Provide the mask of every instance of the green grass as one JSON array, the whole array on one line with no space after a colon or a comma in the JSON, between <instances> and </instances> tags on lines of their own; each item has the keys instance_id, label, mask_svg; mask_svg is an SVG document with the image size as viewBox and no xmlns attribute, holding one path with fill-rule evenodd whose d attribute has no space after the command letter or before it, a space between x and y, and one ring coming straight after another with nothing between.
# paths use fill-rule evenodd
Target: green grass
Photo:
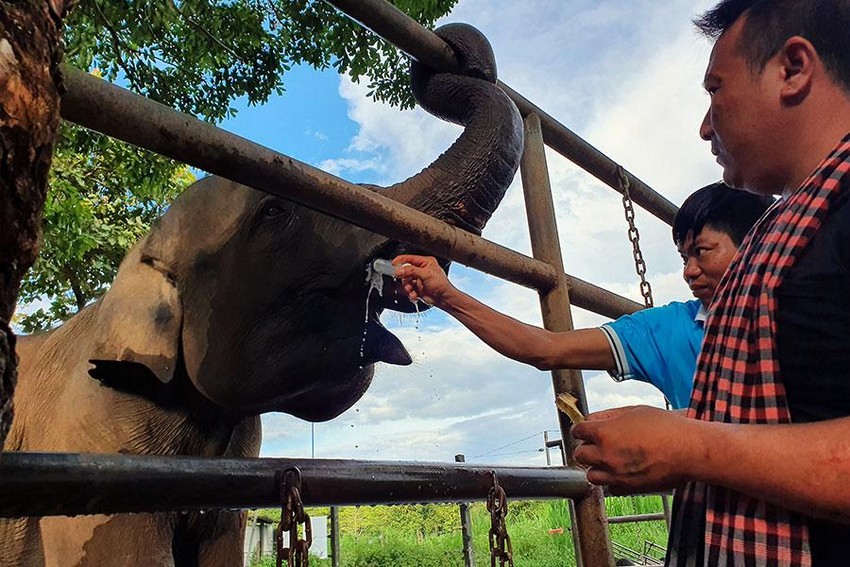
<instances>
[{"instance_id":1,"label":"green grass","mask_svg":"<svg viewBox=\"0 0 850 567\"><path fill-rule=\"evenodd\" d=\"M340 509L340 527L341 567L463 567L461 531L457 505L432 505L421 506L377 506ZM563 567L575 565L567 501L509 501L507 524L508 532L511 538L515 563L524 567ZM650 541L662 547L666 546L667 530L663 521L611 525L612 540L638 552L644 550L644 541ZM473 550L476 566L489 566L488 534L490 527L490 516L483 504L477 503L471 506L473 530ZM660 496L608 498L606 502L607 514L613 516L655 513L662 510ZM323 567L332 565L330 561L311 557L309 565ZM250 567L273 567L275 563L273 558L268 557ZM327 515L327 508L308 511L313 515Z\"/></svg>"}]
</instances>

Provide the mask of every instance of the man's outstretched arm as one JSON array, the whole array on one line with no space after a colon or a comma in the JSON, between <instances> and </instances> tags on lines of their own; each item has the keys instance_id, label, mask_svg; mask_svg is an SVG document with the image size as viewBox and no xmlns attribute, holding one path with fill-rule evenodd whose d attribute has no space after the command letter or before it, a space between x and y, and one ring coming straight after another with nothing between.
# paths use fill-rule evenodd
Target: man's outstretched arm
<instances>
[{"instance_id":1,"label":"man's outstretched arm","mask_svg":"<svg viewBox=\"0 0 850 567\"><path fill-rule=\"evenodd\" d=\"M575 452L576 460L589 467L588 478L591 483L610 486L614 492L631 493L678 487L688 481L698 481L726 487L805 514L850 524L850 417L807 424L775 425L730 424L697 420L655 408L639 406L592 413L586 422L573 427L573 436L583 442Z\"/></svg>"},{"instance_id":2,"label":"man's outstretched arm","mask_svg":"<svg viewBox=\"0 0 850 567\"><path fill-rule=\"evenodd\" d=\"M601 329L588 329L557 333L524 323L495 310L454 287L434 258L414 255L400 255L392 261L397 266L396 276L401 278L411 301L422 300L447 312L492 348L505 356L543 370L555 368L569 368L611 370L616 370L614 357L607 339Z\"/></svg>"}]
</instances>

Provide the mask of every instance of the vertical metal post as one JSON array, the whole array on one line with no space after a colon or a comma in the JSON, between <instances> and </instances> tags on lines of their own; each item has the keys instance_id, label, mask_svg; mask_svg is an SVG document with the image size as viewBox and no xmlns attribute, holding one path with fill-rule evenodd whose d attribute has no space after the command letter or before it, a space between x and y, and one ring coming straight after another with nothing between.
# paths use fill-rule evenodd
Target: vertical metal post
<instances>
[{"instance_id":1,"label":"vertical metal post","mask_svg":"<svg viewBox=\"0 0 850 567\"><path fill-rule=\"evenodd\" d=\"M661 495L664 516L667 527L668 533L669 533L671 526L671 514L670 495L666 493Z\"/></svg>"},{"instance_id":2,"label":"vertical metal post","mask_svg":"<svg viewBox=\"0 0 850 567\"><path fill-rule=\"evenodd\" d=\"M525 148L521 163L521 172L530 232L533 256L552 265L559 275L564 271L539 117L533 113L525 118ZM590 494L575 503L574 531L578 532L580 553L586 567L613 567L613 554L605 511L603 494L601 487L594 487ZM562 275L558 286L545 293L540 294L544 328L557 332L573 330L568 289L566 278ZM583 413L587 413L587 404L583 380L579 371L559 369L552 371L554 394L568 392L575 396ZM576 444L571 436L570 423L566 415L558 412L561 434L567 448L567 465L576 466L573 455Z\"/></svg>"},{"instance_id":3,"label":"vertical metal post","mask_svg":"<svg viewBox=\"0 0 850 567\"><path fill-rule=\"evenodd\" d=\"M546 459L547 466L551 466L551 460L549 452L549 444L548 431L544 431L544 448Z\"/></svg>"},{"instance_id":4,"label":"vertical metal post","mask_svg":"<svg viewBox=\"0 0 850 567\"><path fill-rule=\"evenodd\" d=\"M459 505L462 533L462 540L464 563L465 567L474 567L474 561L472 541L472 527L470 510L468 503L460 503ZM462 453L455 455L455 462L465 462L465 457Z\"/></svg>"},{"instance_id":5,"label":"vertical metal post","mask_svg":"<svg viewBox=\"0 0 850 567\"><path fill-rule=\"evenodd\" d=\"M336 506L330 506L330 523L331 555L331 559L332 567L339 567L340 563L340 545L339 522L339 508Z\"/></svg>"}]
</instances>

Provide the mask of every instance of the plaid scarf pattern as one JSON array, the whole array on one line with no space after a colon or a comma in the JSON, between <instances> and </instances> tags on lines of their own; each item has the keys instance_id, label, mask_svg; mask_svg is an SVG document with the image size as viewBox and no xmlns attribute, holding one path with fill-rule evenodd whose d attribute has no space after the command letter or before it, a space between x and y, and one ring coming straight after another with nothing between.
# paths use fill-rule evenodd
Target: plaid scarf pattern
<instances>
[{"instance_id":1,"label":"plaid scarf pattern","mask_svg":"<svg viewBox=\"0 0 850 567\"><path fill-rule=\"evenodd\" d=\"M850 137L849 133L811 176L790 196L776 203L754 227L720 284L709 314L688 417L711 421L746 424L782 424L791 422L776 352L776 291L829 212L831 203L850 178ZM811 565L807 520L802 515L725 488L692 481L677 492L667 565L678 567L714 566L805 567Z\"/></svg>"}]
</instances>

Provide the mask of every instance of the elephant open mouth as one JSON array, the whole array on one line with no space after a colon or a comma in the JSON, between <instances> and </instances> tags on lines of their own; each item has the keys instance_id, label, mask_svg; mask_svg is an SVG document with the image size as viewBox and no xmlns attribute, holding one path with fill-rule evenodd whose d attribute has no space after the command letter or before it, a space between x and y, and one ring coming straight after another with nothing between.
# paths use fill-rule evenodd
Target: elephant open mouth
<instances>
[{"instance_id":1,"label":"elephant open mouth","mask_svg":"<svg viewBox=\"0 0 850 567\"><path fill-rule=\"evenodd\" d=\"M423 302L414 303L410 301L399 279L384 275L382 279L382 283L380 293L374 290L369 290L369 305L371 310L373 305L378 308L378 316L380 311L385 309L402 313L420 313L431 308L431 306ZM391 242L382 247L370 256L370 260L367 265L367 270L372 261L379 259L392 259L399 254L429 254L419 249L413 248L398 242ZM442 258L437 258L438 263L447 275L452 261ZM455 225L452 221L446 221L450 224Z\"/></svg>"}]
</instances>

